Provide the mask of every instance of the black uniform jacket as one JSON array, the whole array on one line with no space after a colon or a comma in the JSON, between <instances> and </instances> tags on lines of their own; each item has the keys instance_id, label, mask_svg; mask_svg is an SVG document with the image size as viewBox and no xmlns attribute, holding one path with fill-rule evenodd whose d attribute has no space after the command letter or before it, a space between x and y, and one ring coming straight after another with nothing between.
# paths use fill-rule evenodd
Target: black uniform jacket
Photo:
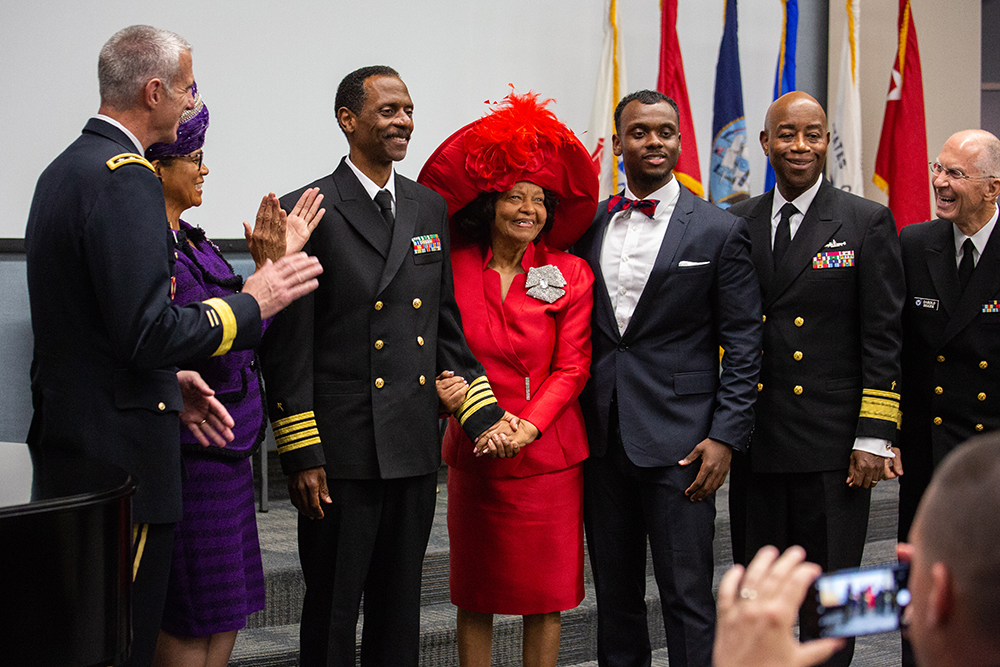
<instances>
[{"instance_id":1,"label":"black uniform jacket","mask_svg":"<svg viewBox=\"0 0 1000 667\"><path fill-rule=\"evenodd\" d=\"M953 226L950 221L938 219L904 227L900 234L907 290L903 318L903 414L901 445L906 451L906 468L910 465L912 451L914 464L931 459L936 466L951 449L975 434L1000 428L1000 258L1000 239L996 230L992 233L965 292L961 291L958 278Z\"/></svg>"},{"instance_id":2,"label":"black uniform jacket","mask_svg":"<svg viewBox=\"0 0 1000 667\"><path fill-rule=\"evenodd\" d=\"M181 307L172 304L173 240L166 217L163 190L149 163L135 153L135 146L121 130L100 119L90 119L81 136L50 164L38 180L25 235L27 273L34 340L32 383L34 410L28 443L36 460L84 453L119 465L139 481L132 508L135 522L173 522L181 519L181 476L178 414L183 407L174 365L234 349L248 349L260 342L260 310L252 296L240 294Z\"/></svg>"},{"instance_id":3,"label":"black uniform jacket","mask_svg":"<svg viewBox=\"0 0 1000 667\"><path fill-rule=\"evenodd\" d=\"M650 275L624 334L620 334L599 260L609 218L607 201L601 203L591 228L574 247L574 253L586 260L595 274L592 330L593 352L591 378L581 397L593 457L603 456L607 449L609 415L612 396L616 391L622 443L631 461L641 467L673 466L707 436L740 450L745 446L753 423L753 406L760 361L761 317L758 282L750 258L749 238L745 221L697 198L683 186ZM726 349L719 374L719 346Z\"/></svg>"},{"instance_id":4,"label":"black uniform jacket","mask_svg":"<svg viewBox=\"0 0 1000 667\"><path fill-rule=\"evenodd\" d=\"M282 198L282 206L290 211L304 189L319 186L327 212L304 250L320 259L324 269L317 291L289 306L268 328L262 352L270 413L284 472L288 473L326 464L327 477L343 479L401 478L426 474L440 467L439 409L434 377L443 370L452 370L472 385L460 419L473 439L503 415L486 383L484 371L467 347L453 289L446 204L438 194L397 174L395 178L396 210L393 231L389 231L379 209L343 159L334 173Z\"/></svg>"},{"instance_id":5,"label":"black uniform jacket","mask_svg":"<svg viewBox=\"0 0 1000 667\"><path fill-rule=\"evenodd\" d=\"M764 344L755 425L749 452L754 472L814 472L847 469L855 437L873 437L894 441L898 423L901 337L900 320L904 289L899 244L891 212L885 207L835 188L824 180L777 270L773 266L771 243L772 191L732 206L730 212L747 217L752 243L752 257L760 281L764 319Z\"/></svg>"}]
</instances>

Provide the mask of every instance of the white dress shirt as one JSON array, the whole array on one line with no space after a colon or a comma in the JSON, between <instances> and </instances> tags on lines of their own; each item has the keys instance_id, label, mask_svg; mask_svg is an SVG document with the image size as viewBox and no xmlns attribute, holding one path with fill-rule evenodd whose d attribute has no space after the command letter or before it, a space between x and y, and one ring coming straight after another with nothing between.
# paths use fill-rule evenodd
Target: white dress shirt
<instances>
[{"instance_id":1,"label":"white dress shirt","mask_svg":"<svg viewBox=\"0 0 1000 667\"><path fill-rule=\"evenodd\" d=\"M645 198L636 197L627 186L624 195L630 199L652 199L659 200L652 218L634 208L618 212L612 216L606 229L602 244L600 264L620 334L625 331L650 275L679 196L680 189L675 177L666 184Z\"/></svg>"},{"instance_id":2,"label":"white dress shirt","mask_svg":"<svg viewBox=\"0 0 1000 667\"><path fill-rule=\"evenodd\" d=\"M963 247L965 240L971 238L975 248L973 252L974 265L977 265L998 219L998 213L1000 213L1000 208L995 208L994 212L990 220L977 232L973 236L969 237L962 233L957 226L953 225L954 238L956 250L956 266L960 265L961 260L964 254Z\"/></svg>"},{"instance_id":3,"label":"white dress shirt","mask_svg":"<svg viewBox=\"0 0 1000 667\"><path fill-rule=\"evenodd\" d=\"M373 201L377 193L383 189L388 190L391 196L392 208L394 218L396 214L396 200L394 186L395 177L394 168L391 168L390 174L385 186L380 187L366 175L353 163L348 155L346 161L347 165L349 166Z\"/></svg>"}]
</instances>

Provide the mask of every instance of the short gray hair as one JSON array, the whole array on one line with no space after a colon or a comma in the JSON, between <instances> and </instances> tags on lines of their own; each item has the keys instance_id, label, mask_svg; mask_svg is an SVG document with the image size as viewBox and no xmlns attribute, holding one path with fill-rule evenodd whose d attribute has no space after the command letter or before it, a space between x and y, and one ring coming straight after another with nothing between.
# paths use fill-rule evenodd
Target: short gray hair
<instances>
[{"instance_id":1,"label":"short gray hair","mask_svg":"<svg viewBox=\"0 0 1000 667\"><path fill-rule=\"evenodd\" d=\"M157 77L170 86L180 71L179 60L182 52L191 50L191 44L175 33L145 25L133 25L121 30L111 37L101 49L98 66L101 103L120 110L128 110L136 105L141 91L148 81Z\"/></svg>"},{"instance_id":2,"label":"short gray hair","mask_svg":"<svg viewBox=\"0 0 1000 667\"><path fill-rule=\"evenodd\" d=\"M980 144L981 148L977 157L976 166L982 176L988 176L994 178L1000 178L1000 140L994 135L986 131L982 131Z\"/></svg>"}]
</instances>

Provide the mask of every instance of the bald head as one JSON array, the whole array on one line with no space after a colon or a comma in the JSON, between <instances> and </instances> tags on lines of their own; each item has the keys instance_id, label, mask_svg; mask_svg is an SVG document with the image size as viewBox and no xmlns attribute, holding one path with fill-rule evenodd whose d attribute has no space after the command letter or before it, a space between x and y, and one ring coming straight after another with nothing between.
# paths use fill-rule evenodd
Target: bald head
<instances>
[{"instance_id":1,"label":"bald head","mask_svg":"<svg viewBox=\"0 0 1000 667\"><path fill-rule=\"evenodd\" d=\"M1000 649L1000 514L996 510L1000 505L1000 432L972 439L952 452L938 468L920 504L914 524L919 540L921 561L929 566L942 562L955 581L956 604L972 635Z\"/></svg>"},{"instance_id":2,"label":"bald head","mask_svg":"<svg viewBox=\"0 0 1000 667\"><path fill-rule=\"evenodd\" d=\"M977 129L970 129L954 133L945 143L944 148L955 151L959 151L970 159L978 173L969 175L980 176L1000 177L1000 139L988 131Z\"/></svg>"},{"instance_id":3,"label":"bald head","mask_svg":"<svg viewBox=\"0 0 1000 667\"><path fill-rule=\"evenodd\" d=\"M792 202L818 182L824 168L829 140L826 115L820 104L809 95L800 91L794 91L780 97L771 104L766 114L764 130L760 133L760 141L774 171L778 190L787 201Z\"/></svg>"},{"instance_id":4,"label":"bald head","mask_svg":"<svg viewBox=\"0 0 1000 667\"><path fill-rule=\"evenodd\" d=\"M964 235L972 236L985 226L995 213L997 199L1000 194L1000 141L991 133L976 128L955 133L946 141L937 157L937 166L932 181L935 192L935 208L937 217L952 221Z\"/></svg>"},{"instance_id":5,"label":"bald head","mask_svg":"<svg viewBox=\"0 0 1000 667\"><path fill-rule=\"evenodd\" d=\"M770 133L773 129L775 122L786 117L789 113L797 111L812 114L821 120L823 132L827 130L827 118L824 110L817 100L810 95L802 91L793 91L781 96L770 105L765 117L764 131Z\"/></svg>"}]
</instances>

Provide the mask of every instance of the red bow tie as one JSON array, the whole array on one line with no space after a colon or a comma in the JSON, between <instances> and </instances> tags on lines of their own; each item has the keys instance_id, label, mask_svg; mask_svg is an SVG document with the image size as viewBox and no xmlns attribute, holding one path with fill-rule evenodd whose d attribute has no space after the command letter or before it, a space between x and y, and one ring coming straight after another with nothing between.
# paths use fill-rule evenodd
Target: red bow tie
<instances>
[{"instance_id":1,"label":"red bow tie","mask_svg":"<svg viewBox=\"0 0 1000 667\"><path fill-rule=\"evenodd\" d=\"M614 213L634 208L638 210L651 219L660 200L651 200L647 199L637 200L633 200L620 195L616 195L609 198L608 208L609 214L613 215Z\"/></svg>"}]
</instances>

